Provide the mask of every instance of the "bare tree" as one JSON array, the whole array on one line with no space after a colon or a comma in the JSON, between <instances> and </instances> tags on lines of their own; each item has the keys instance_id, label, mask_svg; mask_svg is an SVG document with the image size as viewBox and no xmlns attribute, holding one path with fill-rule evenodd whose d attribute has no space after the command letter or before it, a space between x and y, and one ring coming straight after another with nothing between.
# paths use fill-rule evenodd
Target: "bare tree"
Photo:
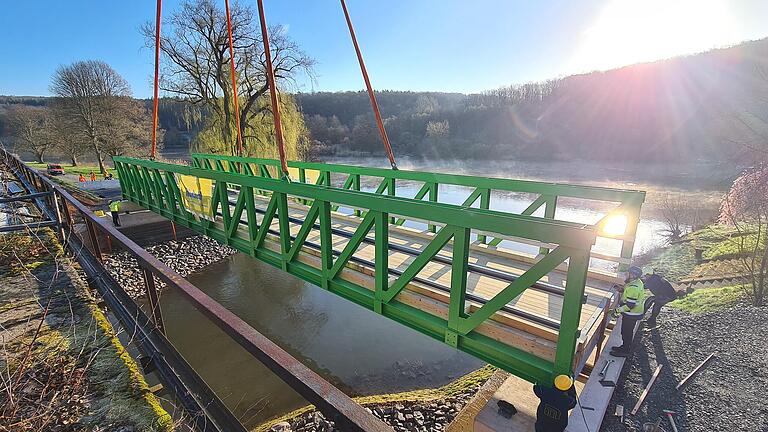
<instances>
[{"instance_id":1,"label":"bare tree","mask_svg":"<svg viewBox=\"0 0 768 432\"><path fill-rule=\"evenodd\" d=\"M740 269L747 277L746 291L754 306L763 306L766 292L766 276L768 276L768 220L768 166L762 165L747 171L736 180L725 198L721 207L720 221L734 227L737 232L736 236L731 237L738 253Z\"/></svg>"},{"instance_id":2,"label":"bare tree","mask_svg":"<svg viewBox=\"0 0 768 432\"><path fill-rule=\"evenodd\" d=\"M69 159L72 166L78 166L80 158L87 154L90 147L89 139L77 122L67 116L65 111L58 100L54 100L51 104L51 111L53 118L54 127L56 131L56 151Z\"/></svg>"},{"instance_id":3,"label":"bare tree","mask_svg":"<svg viewBox=\"0 0 768 432\"><path fill-rule=\"evenodd\" d=\"M683 236L713 221L717 217L716 211L700 200L691 199L686 193L673 193L667 192L660 199L659 206L661 218L665 226L661 233L671 241L678 240Z\"/></svg>"},{"instance_id":4,"label":"bare tree","mask_svg":"<svg viewBox=\"0 0 768 432\"><path fill-rule=\"evenodd\" d=\"M16 139L16 149L32 152L37 162L43 163L45 155L56 147L55 134L53 119L49 109L45 108L36 108L24 106L18 106L11 110L8 118L12 133Z\"/></svg>"},{"instance_id":5,"label":"bare tree","mask_svg":"<svg viewBox=\"0 0 768 432\"><path fill-rule=\"evenodd\" d=\"M251 139L263 139L253 119L271 113L270 105L259 100L269 91L266 75L265 57L257 21L251 8L235 2L231 10L233 43L237 76L237 88L240 105L240 113L234 113L228 37L225 12L212 0L190 0L183 3L180 9L167 20L170 30L161 37L161 49L164 57L161 84L163 90L188 98L193 104L205 105L219 120L222 140L230 146L234 145L235 128L235 115L239 115L242 135ZM282 27L271 27L270 32L270 41L276 78L286 84L292 85L297 75L303 72L311 75L314 61L299 49L298 45L288 37ZM154 46L155 28L150 22L141 27L148 46Z\"/></svg>"},{"instance_id":6,"label":"bare tree","mask_svg":"<svg viewBox=\"0 0 768 432\"><path fill-rule=\"evenodd\" d=\"M138 125L143 124L146 128L150 123L144 119L138 118L133 114L140 102L133 99L128 82L106 63L102 61L89 60L76 62L70 65L59 67L54 75L51 87L52 93L59 97L58 103L62 114L68 125L86 138L89 146L98 162L100 171L105 173L104 158L111 143L122 141L122 145L141 146L140 136L136 133Z\"/></svg>"}]
</instances>

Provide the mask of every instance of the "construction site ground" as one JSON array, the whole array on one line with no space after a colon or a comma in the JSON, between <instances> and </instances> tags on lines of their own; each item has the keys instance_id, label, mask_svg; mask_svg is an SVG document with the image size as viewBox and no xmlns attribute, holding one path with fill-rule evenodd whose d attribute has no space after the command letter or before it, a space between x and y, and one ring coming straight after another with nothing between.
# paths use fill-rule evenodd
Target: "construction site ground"
<instances>
[{"instance_id":1,"label":"construction site ground","mask_svg":"<svg viewBox=\"0 0 768 432\"><path fill-rule=\"evenodd\" d=\"M694 314L666 307L659 318L660 328L649 331L642 327L637 336L633 357L626 363L600 431L607 432L641 431L644 423L655 423L662 416L662 429L671 432L672 428L663 413L664 409L675 411L674 417L678 430L694 432L729 431L768 432L768 406L765 402L765 395L768 388L768 350L765 345L768 328L768 309L743 305L698 314ZM629 415L658 364L663 366L660 375L636 416ZM713 352L717 352L714 359L681 392L675 389L677 383ZM623 405L626 412L624 425L614 414L617 403Z\"/></svg>"},{"instance_id":2,"label":"construction site ground","mask_svg":"<svg viewBox=\"0 0 768 432\"><path fill-rule=\"evenodd\" d=\"M173 420L150 391L137 366L119 340L105 313L97 304L77 263L65 254L53 230L47 229L0 234L0 431L74 431L85 430L105 432L166 431L173 429ZM26 207L34 217L36 211L31 204L20 206L5 206L6 214L18 215L16 209ZM10 172L0 170L3 180L12 179Z\"/></svg>"}]
</instances>

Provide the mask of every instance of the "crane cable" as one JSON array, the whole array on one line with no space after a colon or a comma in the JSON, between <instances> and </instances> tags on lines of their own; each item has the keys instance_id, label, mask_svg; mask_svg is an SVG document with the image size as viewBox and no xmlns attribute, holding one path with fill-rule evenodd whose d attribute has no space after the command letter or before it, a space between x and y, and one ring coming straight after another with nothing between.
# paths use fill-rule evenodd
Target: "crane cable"
<instances>
[{"instance_id":1,"label":"crane cable","mask_svg":"<svg viewBox=\"0 0 768 432\"><path fill-rule=\"evenodd\" d=\"M355 50L373 110L381 137L389 160L392 168L397 171L397 167L394 156L382 119L377 101L369 79L362 55L356 37L351 19L344 0L340 0Z\"/></svg>"},{"instance_id":2,"label":"crane cable","mask_svg":"<svg viewBox=\"0 0 768 432\"><path fill-rule=\"evenodd\" d=\"M289 174L285 154L283 132L281 122L276 85L270 50L263 4L263 0L257 0L259 16L265 55L267 79L270 91L271 101L276 139L278 147L281 165L282 175L283 179L289 179Z\"/></svg>"},{"instance_id":3,"label":"crane cable","mask_svg":"<svg viewBox=\"0 0 768 432\"><path fill-rule=\"evenodd\" d=\"M225 4L227 24L229 46L231 69L231 78L233 94L234 113L237 132L237 155L243 157L243 145L240 120L240 116L235 68L233 41L231 18L229 4L229 0L225 0Z\"/></svg>"},{"instance_id":4,"label":"crane cable","mask_svg":"<svg viewBox=\"0 0 768 432\"><path fill-rule=\"evenodd\" d=\"M151 149L151 159L156 160L157 142L158 114L158 104L159 100L158 96L159 90L159 73L160 51L160 36L161 20L162 0L157 0L156 15L155 42L155 58L154 81L153 119L153 123Z\"/></svg>"}]
</instances>

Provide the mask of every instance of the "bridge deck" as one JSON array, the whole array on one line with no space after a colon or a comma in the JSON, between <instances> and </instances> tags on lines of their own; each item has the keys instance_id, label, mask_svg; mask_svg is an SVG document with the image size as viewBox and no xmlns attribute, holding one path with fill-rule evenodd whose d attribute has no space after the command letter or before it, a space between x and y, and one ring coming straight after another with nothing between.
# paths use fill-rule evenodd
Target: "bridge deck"
<instances>
[{"instance_id":1,"label":"bridge deck","mask_svg":"<svg viewBox=\"0 0 768 432\"><path fill-rule=\"evenodd\" d=\"M194 167L119 157L114 158L124 197L185 227L215 239L377 313L513 373L530 382L549 383L559 374L578 374L602 335L615 276L589 268L591 259L625 263L631 254L639 208L643 199L643 192L536 182L319 164L298 165L298 182L275 178L269 171L271 161L205 155ZM616 205L594 225L556 219L558 198L573 198L602 201ZM539 195L522 211L493 210L489 202L496 190ZM617 256L602 256L591 251L598 236L620 240L622 252ZM441 200L439 191L442 184L466 187L469 194L461 204ZM417 181L422 187L411 197L397 196L397 183ZM361 190L361 181L371 175L381 181L374 192ZM542 254L533 257L519 251ZM543 217L533 214L543 208ZM346 179L338 186L339 176Z\"/></svg>"},{"instance_id":2,"label":"bridge deck","mask_svg":"<svg viewBox=\"0 0 768 432\"><path fill-rule=\"evenodd\" d=\"M563 302L562 294L536 289L528 289L508 304L509 308L496 314L494 322L483 324L478 331L496 339L513 344L533 354L553 360ZM511 279L522 274L536 261L536 257L516 251L474 242L470 247L469 263L478 266L477 272L470 269L467 280L467 293L477 297L469 303L470 312L479 307L484 300L490 299L506 287ZM450 262L452 249L450 241L437 255L447 262L430 261L396 299L430 311L439 316L447 317L451 272ZM390 244L404 247L389 251L390 283L415 260L418 254L435 237L432 232L390 224L389 233ZM341 274L341 278L355 282L374 291L374 266L375 247L373 234L369 233ZM609 295L608 289L617 281L614 276L590 270L585 291L586 301L582 308L579 328L588 328L600 312L600 305ZM332 241L334 252L341 253L362 219L356 216L335 211L332 214ZM310 232L299 256L299 260L320 269L320 250L307 245L320 244L320 232L317 224ZM289 205L291 235L296 237L310 207L292 200ZM279 252L279 220L273 218L267 238L267 247ZM544 277L539 281L561 288L565 287L565 267ZM263 215L270 197L255 195L258 214ZM593 337L597 326L591 326L583 336L577 351L581 350L585 342ZM245 212L241 218L240 230L247 236L247 215ZM494 271L491 275L484 274L484 268Z\"/></svg>"}]
</instances>

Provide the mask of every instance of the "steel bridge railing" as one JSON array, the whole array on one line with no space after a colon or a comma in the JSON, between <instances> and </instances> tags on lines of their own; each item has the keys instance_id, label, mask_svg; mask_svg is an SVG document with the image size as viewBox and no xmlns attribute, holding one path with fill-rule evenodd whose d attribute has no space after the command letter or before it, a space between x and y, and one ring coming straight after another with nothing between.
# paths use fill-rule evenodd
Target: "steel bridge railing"
<instances>
[{"instance_id":1,"label":"steel bridge railing","mask_svg":"<svg viewBox=\"0 0 768 432\"><path fill-rule=\"evenodd\" d=\"M399 182L414 182L423 184L412 199L440 202L439 185L467 187L470 191L462 205L468 207L478 204L478 208L491 209L494 192L525 193L536 197L520 214L531 215L543 209L541 216L548 219L558 220L557 209L562 198L602 202L613 207L596 223L598 237L620 240L620 253L616 255L592 252L591 258L618 263L620 271L624 269L632 256L636 232L645 195L645 191L556 183L450 174L374 168L337 164L290 161L288 165L294 181L324 185L341 184L342 189L361 191L361 178L372 179L380 183L374 193L395 196ZM280 164L278 160L259 158L250 158L198 153L191 153L193 166L220 171L237 172L270 178L279 178L278 171ZM486 233L477 233L477 239L480 243L498 247L506 238L500 236L495 237ZM625 226L623 233L610 233L603 229L615 217L621 217ZM535 242L541 254L546 254L552 249L552 245ZM427 229L434 233L439 227L427 220ZM404 225L406 218L390 219L396 225ZM525 239L517 238L510 241L525 242ZM355 216L361 216L362 212L356 209Z\"/></svg>"},{"instance_id":2,"label":"steel bridge railing","mask_svg":"<svg viewBox=\"0 0 768 432\"><path fill-rule=\"evenodd\" d=\"M574 373L574 359L591 246L595 243L596 230L594 226L440 203L276 179L244 173L201 168L123 157L114 157L124 197L177 223L206 235L354 302L533 382L551 384L555 375ZM551 357L534 354L488 332L488 324L499 319L499 311L541 279L567 261L568 265L556 346ZM497 294L482 305L473 305L466 292L470 237L473 230L552 244L554 248ZM388 260L390 215L431 221L441 225L417 258L397 278L390 278ZM446 309L429 308L405 295L406 288L426 265L449 243L452 249L450 285ZM341 251L333 250L331 216L333 206L361 209L364 214L356 230ZM374 231L375 253L371 286L347 274L351 258L370 231ZM186 177L210 184L208 216L200 218L187 208L180 183ZM289 215L289 200L308 203L307 215L296 234L292 236ZM319 251L311 251L305 243L315 224L319 224ZM256 197L259 191L268 195L268 203L261 218L257 218ZM232 207L230 199L233 189L237 195ZM275 220L280 230L271 229Z\"/></svg>"},{"instance_id":3,"label":"steel bridge railing","mask_svg":"<svg viewBox=\"0 0 768 432\"><path fill-rule=\"evenodd\" d=\"M25 164L15 156L0 148L0 160L11 168L44 213L57 222L55 229L60 240L75 256L121 324L132 334L141 353L151 360L165 386L178 398L198 431L243 431L247 430L165 337L156 284L156 280L164 282L168 289L178 290L215 324L247 351L312 404L342 430L359 431L392 431L389 427L353 400L264 336L236 315L225 308L95 214L63 188ZM106 271L102 265L103 259L100 239L106 239L111 247L119 247L136 259L143 274L144 286L149 302L149 313L145 312Z\"/></svg>"}]
</instances>

